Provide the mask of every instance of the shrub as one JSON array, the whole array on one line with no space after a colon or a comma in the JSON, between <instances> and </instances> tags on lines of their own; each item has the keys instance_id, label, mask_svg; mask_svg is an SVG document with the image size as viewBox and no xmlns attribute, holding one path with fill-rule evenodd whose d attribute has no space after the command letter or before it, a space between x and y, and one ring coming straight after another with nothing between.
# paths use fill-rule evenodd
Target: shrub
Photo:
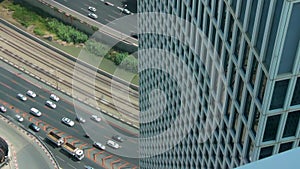
<instances>
[{"instance_id":1,"label":"shrub","mask_svg":"<svg viewBox=\"0 0 300 169\"><path fill-rule=\"evenodd\" d=\"M40 28L36 27L35 27L33 31L34 33L35 34L39 36L41 36L45 35L44 30L43 32Z\"/></svg>"}]
</instances>

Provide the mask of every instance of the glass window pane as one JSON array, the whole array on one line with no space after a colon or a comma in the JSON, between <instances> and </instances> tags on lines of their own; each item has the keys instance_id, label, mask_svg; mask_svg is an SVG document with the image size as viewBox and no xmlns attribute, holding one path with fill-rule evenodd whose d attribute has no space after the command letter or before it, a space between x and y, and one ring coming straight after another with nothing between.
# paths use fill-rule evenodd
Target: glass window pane
<instances>
[{"instance_id":1,"label":"glass window pane","mask_svg":"<svg viewBox=\"0 0 300 169\"><path fill-rule=\"evenodd\" d=\"M294 91L293 97L292 100L291 105L296 105L300 104L300 78L298 78L296 84Z\"/></svg>"},{"instance_id":2,"label":"glass window pane","mask_svg":"<svg viewBox=\"0 0 300 169\"><path fill-rule=\"evenodd\" d=\"M283 136L284 137L295 136L297 129L299 121L300 113L300 111L295 111L297 112L290 112L288 115L286 122L284 131Z\"/></svg>"},{"instance_id":3,"label":"glass window pane","mask_svg":"<svg viewBox=\"0 0 300 169\"><path fill-rule=\"evenodd\" d=\"M280 145L279 153L286 151L291 149L293 145L293 142L288 142L290 143L284 143Z\"/></svg>"},{"instance_id":4,"label":"glass window pane","mask_svg":"<svg viewBox=\"0 0 300 169\"><path fill-rule=\"evenodd\" d=\"M275 83L274 91L273 92L272 101L270 107L271 111L272 109L283 108L286 94L288 88L289 80L288 78L288 80L278 81Z\"/></svg>"},{"instance_id":5,"label":"glass window pane","mask_svg":"<svg viewBox=\"0 0 300 169\"><path fill-rule=\"evenodd\" d=\"M277 131L280 120L281 115L280 114L278 115L268 117L266 125L264 134L263 141L267 141L274 140L276 139Z\"/></svg>"},{"instance_id":6,"label":"glass window pane","mask_svg":"<svg viewBox=\"0 0 300 169\"><path fill-rule=\"evenodd\" d=\"M259 154L259 159L261 159L271 156L273 151L274 146L271 146L267 147L261 148L260 155Z\"/></svg>"}]
</instances>

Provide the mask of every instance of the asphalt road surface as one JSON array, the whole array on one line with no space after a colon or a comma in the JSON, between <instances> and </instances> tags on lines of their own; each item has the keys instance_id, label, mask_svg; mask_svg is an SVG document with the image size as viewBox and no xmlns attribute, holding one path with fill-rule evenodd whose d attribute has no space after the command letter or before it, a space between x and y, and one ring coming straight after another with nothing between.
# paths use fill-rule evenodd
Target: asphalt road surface
<instances>
[{"instance_id":1,"label":"asphalt road surface","mask_svg":"<svg viewBox=\"0 0 300 169\"><path fill-rule=\"evenodd\" d=\"M32 139L30 139L28 135L26 135L17 129L13 128L13 126L9 125L4 121L0 119L0 136L3 137L9 141L9 144L12 144L13 148L16 153L17 163L19 169L42 169L40 168L47 169L54 169L54 167L48 159L47 155L43 152L42 148L37 145ZM11 168L12 166L14 169L15 164L11 164Z\"/></svg>"},{"instance_id":2,"label":"asphalt road surface","mask_svg":"<svg viewBox=\"0 0 300 169\"><path fill-rule=\"evenodd\" d=\"M95 7L97 9L95 13L98 17L96 20L97 21L108 26L113 28L114 29L124 33L128 35L131 35L137 33L137 17L134 15L128 15L123 13L120 9L124 8L127 4L126 8L132 12L134 12L132 14L136 13L137 9L137 0L84 0L86 1L78 0L54 0L57 2L67 7L80 13L85 16L87 16L90 12L88 9L89 6ZM114 6L105 4L105 2L108 2L112 4Z\"/></svg>"},{"instance_id":3,"label":"asphalt road surface","mask_svg":"<svg viewBox=\"0 0 300 169\"><path fill-rule=\"evenodd\" d=\"M126 130L126 125L101 114L97 111L81 103L76 102L76 103L70 98L40 83L24 74L20 73L16 70L9 70L15 72L10 72L3 68L3 63L1 63L0 74L0 104L4 104L8 109L7 113L5 114L14 118L16 113L21 115L26 119L23 123L24 126L28 126L32 122L38 125L42 130L36 134L44 139L49 131L53 131L66 138L67 138L67 141L84 150L86 158L79 162L74 160L59 148L57 148L50 143L45 139L46 144L55 155L62 168L83 168L84 165L94 166L96 168L107 167L110 165L127 167L132 168L138 166L138 159L134 158L126 158L129 157L136 157L138 154L138 148L136 139L134 139L136 133L129 132L129 130ZM116 150L106 146L107 147L106 151L101 151L93 147L92 144L95 141L105 144L107 140L111 138L115 134L123 135L122 136L127 139L122 143L120 143L121 148ZM58 108L54 109L45 106L45 101L50 99L49 98L50 93L54 93L61 97L61 100L56 103ZM21 101L15 97L19 93L25 94L26 90L33 90L38 96L35 98L26 97L29 99L25 102ZM76 116L74 105L75 104L77 111L81 111L80 115L83 115L87 122L82 125L75 120ZM75 121L75 125L74 127L69 127L61 123L62 117L67 117ZM35 117L28 113L31 107L34 107L38 109L43 113L41 117ZM90 119L92 113L102 117L102 121L98 123ZM85 133L89 134L91 138L85 138Z\"/></svg>"}]
</instances>

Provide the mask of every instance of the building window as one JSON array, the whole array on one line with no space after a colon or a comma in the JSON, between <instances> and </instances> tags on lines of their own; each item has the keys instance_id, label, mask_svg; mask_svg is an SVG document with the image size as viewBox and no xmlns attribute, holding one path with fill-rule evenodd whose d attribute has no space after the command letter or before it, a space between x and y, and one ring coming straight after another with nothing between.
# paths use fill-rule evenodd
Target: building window
<instances>
[{"instance_id":1,"label":"building window","mask_svg":"<svg viewBox=\"0 0 300 169\"><path fill-rule=\"evenodd\" d=\"M239 83L238 87L237 91L238 89L237 94L237 101L240 107L241 104L241 100L243 95L243 89L244 85L243 81L241 77L239 77Z\"/></svg>"},{"instance_id":2,"label":"building window","mask_svg":"<svg viewBox=\"0 0 300 169\"><path fill-rule=\"evenodd\" d=\"M232 15L230 14L229 13L230 18L229 19L229 27L227 39L228 44L231 46L232 38L232 34L234 26L234 20Z\"/></svg>"},{"instance_id":3,"label":"building window","mask_svg":"<svg viewBox=\"0 0 300 169\"><path fill-rule=\"evenodd\" d=\"M279 153L286 151L291 149L293 145L293 142L287 142L289 143L284 143L280 145Z\"/></svg>"},{"instance_id":4,"label":"building window","mask_svg":"<svg viewBox=\"0 0 300 169\"><path fill-rule=\"evenodd\" d=\"M224 33L225 24L227 11L226 6L223 1L219 2L223 4L221 5L222 7L222 14L221 19L222 17L221 22L221 23L220 27L222 32Z\"/></svg>"},{"instance_id":5,"label":"building window","mask_svg":"<svg viewBox=\"0 0 300 169\"><path fill-rule=\"evenodd\" d=\"M253 89L254 87L254 86L256 78L257 73L258 63L257 58L256 60L255 56L253 56L253 60L250 74L250 84L252 87Z\"/></svg>"},{"instance_id":6,"label":"building window","mask_svg":"<svg viewBox=\"0 0 300 169\"><path fill-rule=\"evenodd\" d=\"M248 119L248 117L250 112L251 100L251 96L247 90L247 95L245 103L245 107L243 113L246 118L247 121Z\"/></svg>"},{"instance_id":7,"label":"building window","mask_svg":"<svg viewBox=\"0 0 300 169\"><path fill-rule=\"evenodd\" d=\"M232 102L232 101L229 94L228 96L227 94L227 103L228 103L226 108L225 111L225 116L227 121L229 121L230 113Z\"/></svg>"},{"instance_id":8,"label":"building window","mask_svg":"<svg viewBox=\"0 0 300 169\"><path fill-rule=\"evenodd\" d=\"M259 1L258 0L254 0L253 2L252 0L252 6L249 8L251 8L250 11L249 22L248 27L249 25L247 33L248 34L250 39L253 39L250 37L252 37L254 26L254 24L256 17L255 18L257 11L257 6Z\"/></svg>"},{"instance_id":9,"label":"building window","mask_svg":"<svg viewBox=\"0 0 300 169\"><path fill-rule=\"evenodd\" d=\"M233 91L234 83L235 83L236 69L234 64L232 61L232 65L230 66L232 66L230 74L231 73L230 77L231 75L230 79L229 84L230 82L229 86L231 91Z\"/></svg>"},{"instance_id":10,"label":"building window","mask_svg":"<svg viewBox=\"0 0 300 169\"><path fill-rule=\"evenodd\" d=\"M263 99L265 91L266 83L267 83L267 79L263 71L262 70L262 74L258 93L258 98L261 104L263 103Z\"/></svg>"},{"instance_id":11,"label":"building window","mask_svg":"<svg viewBox=\"0 0 300 169\"><path fill-rule=\"evenodd\" d=\"M290 112L287 117L287 119L285 125L283 136L284 137L288 137L297 135L296 134L297 128L299 123L300 113L300 111L296 111L294 112Z\"/></svg>"},{"instance_id":12,"label":"building window","mask_svg":"<svg viewBox=\"0 0 300 169\"><path fill-rule=\"evenodd\" d=\"M298 77L294 91L292 100L291 105L294 106L292 105L296 105L300 104L300 77Z\"/></svg>"},{"instance_id":13,"label":"building window","mask_svg":"<svg viewBox=\"0 0 300 169\"><path fill-rule=\"evenodd\" d=\"M243 0L239 3L241 3L240 14L239 19L242 24L243 24L245 14L246 10L246 6L248 1Z\"/></svg>"},{"instance_id":14,"label":"building window","mask_svg":"<svg viewBox=\"0 0 300 169\"><path fill-rule=\"evenodd\" d=\"M264 134L263 139L264 143L266 141L275 140L276 138L278 127L280 121L281 115L279 114L280 115L270 116L267 118L267 121Z\"/></svg>"},{"instance_id":15,"label":"building window","mask_svg":"<svg viewBox=\"0 0 300 169\"><path fill-rule=\"evenodd\" d=\"M270 107L271 110L281 108L283 108L285 99L285 96L288 88L289 80L288 78L288 80L278 81L275 83L274 91L273 92L272 101Z\"/></svg>"},{"instance_id":16,"label":"building window","mask_svg":"<svg viewBox=\"0 0 300 169\"><path fill-rule=\"evenodd\" d=\"M261 159L271 156L273 154L273 150L274 146L271 146L267 147L261 148L260 152L259 159Z\"/></svg>"},{"instance_id":17,"label":"building window","mask_svg":"<svg viewBox=\"0 0 300 169\"><path fill-rule=\"evenodd\" d=\"M260 114L257 107L255 105L255 107L252 119L251 129L254 135L255 137L256 135L257 130L260 117Z\"/></svg>"},{"instance_id":18,"label":"building window","mask_svg":"<svg viewBox=\"0 0 300 169\"><path fill-rule=\"evenodd\" d=\"M223 63L225 63L223 65L225 77L227 76L228 66L229 60L229 56L228 52L224 46L225 51L224 49L224 59Z\"/></svg>"},{"instance_id":19,"label":"building window","mask_svg":"<svg viewBox=\"0 0 300 169\"><path fill-rule=\"evenodd\" d=\"M242 55L243 59L242 66L242 71L243 69L244 73L246 73L247 67L247 65L249 57L250 48L247 42L245 42L245 47L243 53L243 57Z\"/></svg>"},{"instance_id":20,"label":"building window","mask_svg":"<svg viewBox=\"0 0 300 169\"><path fill-rule=\"evenodd\" d=\"M239 55L240 48L242 36L240 29L237 27L236 37L234 38L236 38L234 44L235 42L234 56L237 58Z\"/></svg>"}]
</instances>

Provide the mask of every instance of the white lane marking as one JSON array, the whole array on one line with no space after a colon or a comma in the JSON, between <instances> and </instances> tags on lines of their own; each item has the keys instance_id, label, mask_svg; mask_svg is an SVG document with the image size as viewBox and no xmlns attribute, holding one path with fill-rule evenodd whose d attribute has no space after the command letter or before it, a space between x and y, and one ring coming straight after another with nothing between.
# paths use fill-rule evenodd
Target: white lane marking
<instances>
[{"instance_id":1,"label":"white lane marking","mask_svg":"<svg viewBox=\"0 0 300 169\"><path fill-rule=\"evenodd\" d=\"M64 162L65 160L64 161L61 157L57 156L55 157L57 158Z\"/></svg>"},{"instance_id":2,"label":"white lane marking","mask_svg":"<svg viewBox=\"0 0 300 169\"><path fill-rule=\"evenodd\" d=\"M116 23L110 20L106 19L104 20L106 21L110 24L116 24Z\"/></svg>"},{"instance_id":3,"label":"white lane marking","mask_svg":"<svg viewBox=\"0 0 300 169\"><path fill-rule=\"evenodd\" d=\"M66 164L75 169L77 168L72 165L68 163Z\"/></svg>"}]
</instances>

